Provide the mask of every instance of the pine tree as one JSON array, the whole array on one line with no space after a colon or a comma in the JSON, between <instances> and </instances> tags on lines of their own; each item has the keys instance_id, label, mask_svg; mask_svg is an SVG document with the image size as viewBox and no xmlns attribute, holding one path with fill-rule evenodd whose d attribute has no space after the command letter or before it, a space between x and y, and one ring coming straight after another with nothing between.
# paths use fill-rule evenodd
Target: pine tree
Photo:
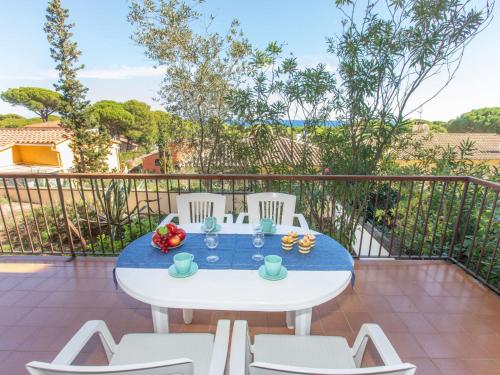
<instances>
[{"instance_id":1,"label":"pine tree","mask_svg":"<svg viewBox=\"0 0 500 375\"><path fill-rule=\"evenodd\" d=\"M62 119L62 126L71 132L72 136L71 145L75 160L75 167L78 172L86 172L107 170L106 161L109 152L110 142L110 137L106 129L95 122L90 114L89 102L86 98L87 88L78 80L77 74L85 65L78 63L81 53L78 49L77 43L71 40L73 34L70 30L74 27L74 23L66 23L69 13L68 9L62 8L60 0L51 0L48 5L44 30L50 45L50 55L56 63L56 69L60 76L54 87L62 96L63 105L59 111Z\"/></svg>"}]
</instances>

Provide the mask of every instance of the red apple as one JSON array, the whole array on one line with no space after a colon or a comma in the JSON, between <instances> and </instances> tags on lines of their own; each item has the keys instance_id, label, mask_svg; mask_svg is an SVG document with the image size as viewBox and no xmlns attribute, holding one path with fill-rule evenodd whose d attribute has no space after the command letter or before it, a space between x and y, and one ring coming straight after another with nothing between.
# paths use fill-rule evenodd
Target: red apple
<instances>
[{"instance_id":1,"label":"red apple","mask_svg":"<svg viewBox=\"0 0 500 375\"><path fill-rule=\"evenodd\" d=\"M182 242L186 237L186 233L183 229L179 228L177 228L176 234L180 239Z\"/></svg>"},{"instance_id":2,"label":"red apple","mask_svg":"<svg viewBox=\"0 0 500 375\"><path fill-rule=\"evenodd\" d=\"M177 229L177 226L173 223L168 223L165 228L167 229L169 233L175 233Z\"/></svg>"},{"instance_id":3,"label":"red apple","mask_svg":"<svg viewBox=\"0 0 500 375\"><path fill-rule=\"evenodd\" d=\"M174 247L178 246L181 242L180 236L174 235L167 240L167 245L170 247Z\"/></svg>"}]
</instances>

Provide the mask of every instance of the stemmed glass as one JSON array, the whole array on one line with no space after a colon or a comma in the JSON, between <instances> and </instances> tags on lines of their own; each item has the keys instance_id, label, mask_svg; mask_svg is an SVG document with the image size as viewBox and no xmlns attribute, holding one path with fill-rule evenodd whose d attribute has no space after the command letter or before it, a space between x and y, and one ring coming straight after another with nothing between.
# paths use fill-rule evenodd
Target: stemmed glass
<instances>
[{"instance_id":1,"label":"stemmed glass","mask_svg":"<svg viewBox=\"0 0 500 375\"><path fill-rule=\"evenodd\" d=\"M217 233L209 232L207 232L205 236L205 237L204 241L208 249L213 250L218 246L218 237ZM216 262L219 260L219 256L215 254L210 254L206 259L207 262Z\"/></svg>"},{"instance_id":2,"label":"stemmed glass","mask_svg":"<svg viewBox=\"0 0 500 375\"><path fill-rule=\"evenodd\" d=\"M261 261L265 258L264 257L260 252L260 248L262 248L264 244L264 234L261 227L259 226L255 226L252 240L253 246L258 250L252 255L252 259L256 261Z\"/></svg>"}]
</instances>

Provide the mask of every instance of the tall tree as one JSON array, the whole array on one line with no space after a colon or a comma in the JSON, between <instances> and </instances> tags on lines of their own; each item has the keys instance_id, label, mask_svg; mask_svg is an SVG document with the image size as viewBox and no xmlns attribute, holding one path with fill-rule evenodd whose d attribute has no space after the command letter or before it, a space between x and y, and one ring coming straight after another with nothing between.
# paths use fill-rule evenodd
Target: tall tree
<instances>
[{"instance_id":1,"label":"tall tree","mask_svg":"<svg viewBox=\"0 0 500 375\"><path fill-rule=\"evenodd\" d=\"M270 167L267 155L269 151L269 146L274 144L272 138L277 135L284 134L290 136L290 148L286 150L271 150L276 153L287 152L289 157L282 159L289 165L285 166L276 165L277 169L292 168L295 173L314 173L315 167L311 161L311 141L318 126L324 126L330 118L332 111L332 97L335 91L336 85L333 73L329 72L324 64L319 64L315 67L299 68L296 57L281 58L282 47L275 42L270 42L265 50L255 50L249 63L247 87L241 89L233 90L228 99L234 116L238 120L250 126L251 138L254 147L257 160L261 168ZM303 120L303 126L300 132L301 143L295 142L294 129L297 120ZM288 135L284 130L288 126Z\"/></svg>"},{"instance_id":2,"label":"tall tree","mask_svg":"<svg viewBox=\"0 0 500 375\"><path fill-rule=\"evenodd\" d=\"M448 128L449 132L463 132L486 133L495 133L500 134L500 107L494 107L490 108L484 108L473 110L463 114L449 123Z\"/></svg>"},{"instance_id":3,"label":"tall tree","mask_svg":"<svg viewBox=\"0 0 500 375\"><path fill-rule=\"evenodd\" d=\"M126 134L134 125L134 116L126 110L123 104L112 100L105 100L94 103L92 106L92 113L98 122L107 128L113 138L117 138L121 135Z\"/></svg>"},{"instance_id":4,"label":"tall tree","mask_svg":"<svg viewBox=\"0 0 500 375\"><path fill-rule=\"evenodd\" d=\"M77 74L84 66L78 62L81 53L77 48L77 43L71 40L73 34L71 30L75 25L67 22L69 11L61 6L61 0L50 0L46 14L46 22L44 27L50 47L51 56L57 64L56 69L59 74L58 82L54 85L56 89L62 96L62 105L59 111L62 118L62 125L71 132L71 147L73 151L76 167L79 172L98 171L106 169L106 160L109 153L110 143L110 138L106 128L95 122L90 114L89 102L86 98L87 88L77 79Z\"/></svg>"},{"instance_id":5,"label":"tall tree","mask_svg":"<svg viewBox=\"0 0 500 375\"><path fill-rule=\"evenodd\" d=\"M133 0L128 19L135 28L133 39L139 44L145 47L147 56L154 60L156 64L165 69L165 75L159 94L166 107L167 111L195 124L197 129L192 140L197 151L197 164L200 171L206 173L210 172L223 138L224 122L228 117L228 107L226 98L230 90L239 84L244 67L244 63L250 49L248 43L238 29L239 25L237 21L233 21L227 33L223 35L213 32L205 25L192 25L200 20L201 14L195 9L203 0L184 1L180 0Z\"/></svg>"},{"instance_id":6,"label":"tall tree","mask_svg":"<svg viewBox=\"0 0 500 375\"><path fill-rule=\"evenodd\" d=\"M58 93L48 89L35 87L21 87L17 88L12 88L7 90L0 94L1 99L15 106L19 105L24 107L41 117L44 122L48 121L51 114L58 111L61 105L61 95Z\"/></svg>"},{"instance_id":7,"label":"tall tree","mask_svg":"<svg viewBox=\"0 0 500 375\"><path fill-rule=\"evenodd\" d=\"M346 0L335 0L343 16L343 30L342 35L328 39L328 48L339 60L337 75L339 83L334 109L343 125L339 130L331 130L327 150L331 150L330 159L335 161L334 169L339 173L358 174L370 174L376 172L385 158L395 147L396 140L406 128L406 118L441 92L454 77L460 65L465 49L471 40L486 27L491 19L494 1L484 0L405 0L389 1L367 0L360 1ZM420 103L415 103L415 95L423 85L431 79L440 84L437 90Z\"/></svg>"},{"instance_id":8,"label":"tall tree","mask_svg":"<svg viewBox=\"0 0 500 375\"><path fill-rule=\"evenodd\" d=\"M132 115L134 120L133 125L127 128L124 134L127 139L147 147L151 146L154 142L153 136L154 128L154 119L149 105L143 102L136 100L130 100L123 103L123 108Z\"/></svg>"}]
</instances>

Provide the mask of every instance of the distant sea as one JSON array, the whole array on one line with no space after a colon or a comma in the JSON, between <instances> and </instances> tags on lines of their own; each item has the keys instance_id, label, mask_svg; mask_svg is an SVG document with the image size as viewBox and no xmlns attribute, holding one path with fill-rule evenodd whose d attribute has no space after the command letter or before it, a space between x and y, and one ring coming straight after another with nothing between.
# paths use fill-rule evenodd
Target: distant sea
<instances>
[{"instance_id":1,"label":"distant sea","mask_svg":"<svg viewBox=\"0 0 500 375\"><path fill-rule=\"evenodd\" d=\"M286 120L281 120L282 125L290 127L288 126L292 125L294 127L303 127L306 121L302 120L294 120L290 121ZM341 125L341 121L327 121L321 126L331 127L335 127ZM228 122L233 124L235 123L246 126L249 123L239 122Z\"/></svg>"}]
</instances>

